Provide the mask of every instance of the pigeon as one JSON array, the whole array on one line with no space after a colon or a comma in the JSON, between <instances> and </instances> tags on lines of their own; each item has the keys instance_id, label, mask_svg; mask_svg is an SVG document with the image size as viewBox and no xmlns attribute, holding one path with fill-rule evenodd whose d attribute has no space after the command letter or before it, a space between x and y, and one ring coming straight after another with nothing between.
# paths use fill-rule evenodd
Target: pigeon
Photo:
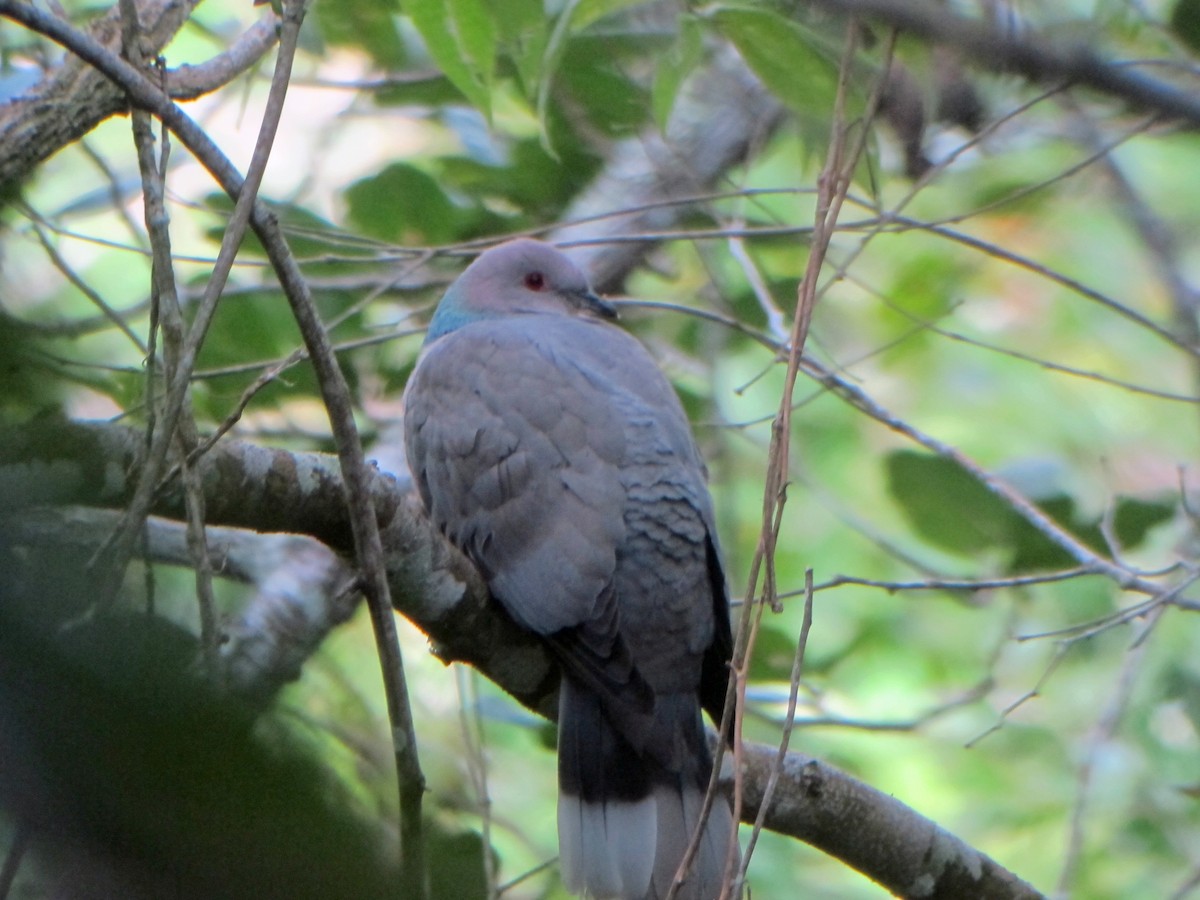
<instances>
[{"instance_id":1,"label":"pigeon","mask_svg":"<svg viewBox=\"0 0 1200 900\"><path fill-rule=\"evenodd\" d=\"M562 878L567 889L584 897L647 900L665 897L680 873L679 900L715 900L737 863L736 829L728 798L719 792L701 817L713 765L701 711L720 723L725 704L732 646L728 595L705 468L680 401L644 345L615 324L616 308L593 292L584 274L560 250L536 240L518 238L483 252L449 288L438 305L405 393L405 447L415 483L430 520L479 569L493 597L517 623L542 637L562 669L558 730L558 830ZM697 830L697 851L685 874L678 871Z\"/></svg>"}]
</instances>

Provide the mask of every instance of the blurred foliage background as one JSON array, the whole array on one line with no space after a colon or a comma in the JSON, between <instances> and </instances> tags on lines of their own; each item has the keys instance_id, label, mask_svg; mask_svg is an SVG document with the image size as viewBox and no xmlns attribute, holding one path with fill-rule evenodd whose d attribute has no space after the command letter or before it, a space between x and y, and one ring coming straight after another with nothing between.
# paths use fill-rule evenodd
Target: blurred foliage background
<instances>
[{"instance_id":1,"label":"blurred foliage background","mask_svg":"<svg viewBox=\"0 0 1200 900\"><path fill-rule=\"evenodd\" d=\"M784 610L766 614L754 660L748 738L778 741L809 567L817 590L792 744L894 795L1049 893L1092 900L1200 895L1200 625L1195 606L1197 472L1200 147L1196 134L1104 97L977 71L904 35L894 51L926 116L874 127L826 261L807 354L887 409L882 423L803 375L797 390L789 494L776 562ZM638 4L619 0L360 0L353 5L317 1L308 16L280 134L263 187L310 279L354 390L365 435L387 435L430 308L471 242L558 224L619 142L664 128L696 67L732 47L788 112L710 194L694 200L623 287L625 324L649 345L680 390L709 461L734 595L741 596L759 533L766 449L785 374L777 356L752 335L781 338L807 259L815 182L827 149L845 23L801 3ZM145 340L150 267L128 121L117 117L52 157L4 210L0 247L0 403L8 425L57 409L74 418L144 420L144 351L112 318ZM437 897L484 897L488 881L512 898L565 897L555 871L553 732L472 671L449 670L426 652L423 635L401 623L429 797ZM337 786L335 807L374 823L384 844L395 816L391 745L368 621L362 614L330 638L279 703L266 745L297 743ZM1196 86L1196 3L1080 1L1049 5L951 4L956 9L1119 59L1144 61L1147 74ZM221 423L262 370L300 346L298 331L253 239L246 242L202 353L192 396L202 429ZM230 207L182 147L173 147L167 185L177 276L186 297L201 293ZM935 438L1031 499L1082 543L1134 572L1152 573L1179 603L1154 603L1087 572L958 463L914 443L904 426ZM755 897L877 898L881 889L804 845L765 834L749 871ZM332 449L312 374L301 364L256 393L233 434L277 447ZM241 168L249 161L270 73L270 61L191 106L193 115ZM244 0L208 0L165 51L169 66L209 59L261 14ZM0 25L0 100L18 94L63 52L8 21ZM886 62L887 30L873 27L856 53L849 116L860 114ZM190 577L158 566L158 612L190 632L197 626ZM22 869L9 896L44 896L45 872ZM222 583L219 598L230 612L243 600L240 588ZM935 122L945 97L959 96L960 114ZM96 13L94 4L67 2L73 19ZM140 573L126 587L138 605Z\"/></svg>"}]
</instances>

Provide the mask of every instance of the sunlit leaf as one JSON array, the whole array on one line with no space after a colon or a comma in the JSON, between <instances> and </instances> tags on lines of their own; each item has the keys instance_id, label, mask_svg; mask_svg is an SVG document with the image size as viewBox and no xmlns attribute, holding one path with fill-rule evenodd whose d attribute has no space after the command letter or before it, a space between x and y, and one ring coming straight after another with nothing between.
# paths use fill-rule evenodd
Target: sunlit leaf
<instances>
[{"instance_id":1,"label":"sunlit leaf","mask_svg":"<svg viewBox=\"0 0 1200 900\"><path fill-rule=\"evenodd\" d=\"M645 0L578 0L572 5L570 20L571 31L581 31L596 21L625 9L640 5Z\"/></svg>"},{"instance_id":2,"label":"sunlit leaf","mask_svg":"<svg viewBox=\"0 0 1200 900\"><path fill-rule=\"evenodd\" d=\"M496 38L495 24L490 13L480 0L404 0L403 7L423 39L432 58L450 80L476 108L489 115L491 107L490 85Z\"/></svg>"},{"instance_id":3,"label":"sunlit leaf","mask_svg":"<svg viewBox=\"0 0 1200 900\"><path fill-rule=\"evenodd\" d=\"M930 543L950 551L966 555L996 550L1006 559L1009 572L1026 572L1066 568L1077 562L1069 551L1018 513L955 461L939 456L911 451L898 451L887 456L886 465L889 490L917 532ZM1143 541L1151 528L1173 517L1174 509L1170 502L1118 497L1114 513L1114 534L1123 550L1134 549ZM1080 515L1074 498L1057 490L1030 498L1043 513L1082 545L1102 553L1107 550L1100 517L1085 518Z\"/></svg>"},{"instance_id":4,"label":"sunlit leaf","mask_svg":"<svg viewBox=\"0 0 1200 900\"><path fill-rule=\"evenodd\" d=\"M548 22L541 0L493 0L492 4L499 37L500 47L513 62L526 96L535 95L548 35Z\"/></svg>"},{"instance_id":5,"label":"sunlit leaf","mask_svg":"<svg viewBox=\"0 0 1200 900\"><path fill-rule=\"evenodd\" d=\"M816 40L806 27L789 18L768 9L733 7L717 9L710 17L719 31L733 43L752 70L775 95L805 120L825 122L830 116L837 87L837 65L827 56L823 42Z\"/></svg>"}]
</instances>

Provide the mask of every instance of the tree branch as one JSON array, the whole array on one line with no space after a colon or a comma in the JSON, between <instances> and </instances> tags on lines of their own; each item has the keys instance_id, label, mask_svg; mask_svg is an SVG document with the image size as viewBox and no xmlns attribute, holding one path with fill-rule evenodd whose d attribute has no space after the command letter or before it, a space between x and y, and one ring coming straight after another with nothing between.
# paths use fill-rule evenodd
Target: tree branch
<instances>
[{"instance_id":1,"label":"tree branch","mask_svg":"<svg viewBox=\"0 0 1200 900\"><path fill-rule=\"evenodd\" d=\"M897 800L809 757L788 753L764 821L769 829L804 841L850 865L899 896L927 897L1034 898L1042 896L996 863ZM516 626L489 597L476 571L429 523L405 482L371 469L368 486L379 519L392 595L397 610L428 635L438 658L470 664L529 708L551 719L556 714L557 668L540 640ZM80 504L120 508L131 492L146 451L139 432L120 426L60 422L41 421L0 435L0 494L11 498L6 518L0 518L0 545L32 541L29 506ZM285 531L309 534L345 554L353 544L337 460L325 454L285 452L230 440L217 444L198 464L210 522L260 531ZM778 748L747 744L743 760L744 820L754 822ZM183 492L175 485L158 495L154 512L175 518L183 516ZM310 617L318 628L333 627ZM211 546L221 548L220 531ZM330 604L331 616L344 608Z\"/></svg>"},{"instance_id":2,"label":"tree branch","mask_svg":"<svg viewBox=\"0 0 1200 900\"><path fill-rule=\"evenodd\" d=\"M89 64L70 54L29 91L0 105L0 145L6 149L0 156L0 197L7 197L38 165L63 148L84 136L107 118L126 111L129 105L125 92ZM167 74L167 88L172 97L188 101L221 87L254 65L277 42L277 19L269 14L246 31L227 51L202 64L182 67ZM139 17L142 24L144 48L151 54L160 53L186 21L199 0L139 0ZM88 33L105 47L117 52L121 43L119 9L115 6L88 26Z\"/></svg>"},{"instance_id":3,"label":"tree branch","mask_svg":"<svg viewBox=\"0 0 1200 900\"><path fill-rule=\"evenodd\" d=\"M965 60L992 71L1017 73L1034 82L1045 83L1059 81L1082 85L1123 100L1139 112L1155 112L1184 121L1192 127L1200 126L1200 98L1195 91L1181 90L1166 82L1147 77L1131 67L1106 60L1085 46L1059 47L1027 31L1003 30L952 13L944 5L917 0L812 0L812 4L840 15L866 18L917 36L926 42L950 46Z\"/></svg>"}]
</instances>

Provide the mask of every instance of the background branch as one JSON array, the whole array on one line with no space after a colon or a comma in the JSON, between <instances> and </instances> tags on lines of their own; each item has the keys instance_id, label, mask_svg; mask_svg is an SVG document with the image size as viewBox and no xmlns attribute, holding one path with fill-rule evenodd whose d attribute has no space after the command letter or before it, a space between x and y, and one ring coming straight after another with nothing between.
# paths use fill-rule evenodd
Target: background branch
<instances>
[{"instance_id":1,"label":"background branch","mask_svg":"<svg viewBox=\"0 0 1200 900\"><path fill-rule=\"evenodd\" d=\"M1180 119L1191 127L1200 127L1200 100L1194 91L1179 89L1167 82L1146 76L1135 68L1106 60L1083 44L1062 48L1024 29L1000 29L950 12L944 6L920 0L812 0L812 5L843 15L861 17L916 36L928 42L952 47L962 58L973 65L1005 73L1017 73L1034 82L1064 82L1085 86L1124 101L1134 110L1140 112L1157 112L1168 118Z\"/></svg>"}]
</instances>

